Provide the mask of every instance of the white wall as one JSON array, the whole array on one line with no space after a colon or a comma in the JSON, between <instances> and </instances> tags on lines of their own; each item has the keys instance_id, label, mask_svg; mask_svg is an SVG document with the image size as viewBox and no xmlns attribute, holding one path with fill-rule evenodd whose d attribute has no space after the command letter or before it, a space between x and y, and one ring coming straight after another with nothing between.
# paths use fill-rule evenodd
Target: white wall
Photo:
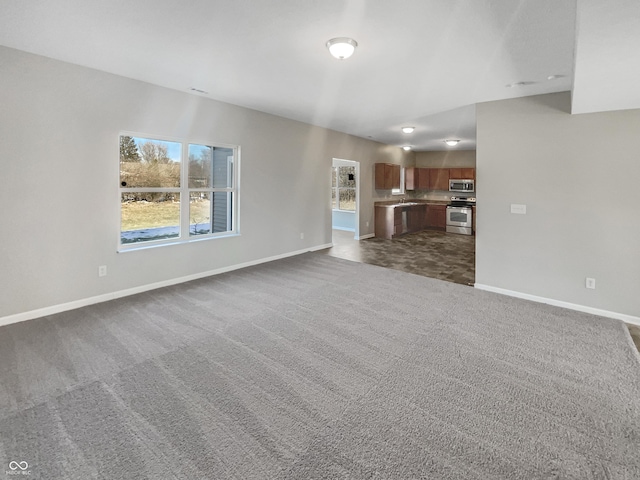
<instances>
[{"instance_id":1,"label":"white wall","mask_svg":"<svg viewBox=\"0 0 640 480\"><path fill-rule=\"evenodd\" d=\"M407 160L401 149L204 98L6 48L0 46L0 136L0 168L3 182L0 191L0 224L2 228L0 258L0 318L24 317L23 313L129 289L329 244L331 239L330 178L332 157L359 160L361 168L361 235L373 232L374 162L400 163ZM241 145L240 236L122 253L116 253L119 228L118 174L118 137L120 130L202 142L218 142ZM97 265L108 265L108 276L98 279Z\"/></svg>"},{"instance_id":2,"label":"white wall","mask_svg":"<svg viewBox=\"0 0 640 480\"><path fill-rule=\"evenodd\" d=\"M476 283L483 287L497 288L640 318L640 216L637 205L637 183L640 178L640 110L570 115L570 94L565 92L481 104L477 105L477 179L481 187L477 195ZM527 215L510 214L511 203L527 205ZM585 289L585 276L596 278L596 290Z\"/></svg>"}]
</instances>

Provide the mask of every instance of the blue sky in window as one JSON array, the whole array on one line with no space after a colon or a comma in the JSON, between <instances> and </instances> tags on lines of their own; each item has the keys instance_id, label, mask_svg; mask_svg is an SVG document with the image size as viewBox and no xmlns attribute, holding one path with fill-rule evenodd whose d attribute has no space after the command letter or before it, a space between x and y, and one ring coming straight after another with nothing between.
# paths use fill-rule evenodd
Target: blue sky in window
<instances>
[{"instance_id":1,"label":"blue sky in window","mask_svg":"<svg viewBox=\"0 0 640 480\"><path fill-rule=\"evenodd\" d=\"M156 143L163 145L167 147L167 154L172 160L176 162L180 162L181 156L181 143L176 142L164 141L152 139L137 137L132 137L138 147L143 143L148 142Z\"/></svg>"},{"instance_id":2,"label":"blue sky in window","mask_svg":"<svg viewBox=\"0 0 640 480\"><path fill-rule=\"evenodd\" d=\"M201 145L193 144L189 144L189 156L193 155L196 158L201 158L201 154L205 151L210 149L212 147Z\"/></svg>"}]
</instances>

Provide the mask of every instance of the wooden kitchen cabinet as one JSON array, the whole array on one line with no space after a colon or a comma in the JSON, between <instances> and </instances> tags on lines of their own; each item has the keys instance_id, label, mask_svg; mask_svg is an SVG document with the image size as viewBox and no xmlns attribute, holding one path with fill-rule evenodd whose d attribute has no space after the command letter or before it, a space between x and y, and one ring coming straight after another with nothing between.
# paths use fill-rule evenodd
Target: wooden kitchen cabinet
<instances>
[{"instance_id":1,"label":"wooden kitchen cabinet","mask_svg":"<svg viewBox=\"0 0 640 480\"><path fill-rule=\"evenodd\" d=\"M429 204L426 209L425 224L426 228L445 230L446 228L446 205L437 205Z\"/></svg>"},{"instance_id":2,"label":"wooden kitchen cabinet","mask_svg":"<svg viewBox=\"0 0 640 480\"><path fill-rule=\"evenodd\" d=\"M429 169L429 180L428 182L430 190L434 190L449 191L449 169L437 168L435 169Z\"/></svg>"},{"instance_id":3,"label":"wooden kitchen cabinet","mask_svg":"<svg viewBox=\"0 0 640 480\"><path fill-rule=\"evenodd\" d=\"M413 190L417 189L418 183L418 168L410 167L405 169L405 190Z\"/></svg>"},{"instance_id":4,"label":"wooden kitchen cabinet","mask_svg":"<svg viewBox=\"0 0 640 480\"><path fill-rule=\"evenodd\" d=\"M475 235L476 229L476 206L473 206L472 209L472 230Z\"/></svg>"},{"instance_id":5,"label":"wooden kitchen cabinet","mask_svg":"<svg viewBox=\"0 0 640 480\"><path fill-rule=\"evenodd\" d=\"M475 179L475 168L449 168L449 179Z\"/></svg>"},{"instance_id":6,"label":"wooden kitchen cabinet","mask_svg":"<svg viewBox=\"0 0 640 480\"><path fill-rule=\"evenodd\" d=\"M424 229L425 211L426 204L420 204L418 205L396 206L387 206L375 205L374 209L375 213L375 222L374 229L376 237L391 239L406 233L413 233ZM405 220L403 223L403 216Z\"/></svg>"},{"instance_id":7,"label":"wooden kitchen cabinet","mask_svg":"<svg viewBox=\"0 0 640 480\"><path fill-rule=\"evenodd\" d=\"M418 168L418 184L417 188L421 190L425 190L429 189L429 183L430 173L429 169L425 168Z\"/></svg>"},{"instance_id":8,"label":"wooden kitchen cabinet","mask_svg":"<svg viewBox=\"0 0 640 480\"><path fill-rule=\"evenodd\" d=\"M400 188L400 165L380 163L375 163L375 189L387 189Z\"/></svg>"},{"instance_id":9,"label":"wooden kitchen cabinet","mask_svg":"<svg viewBox=\"0 0 640 480\"><path fill-rule=\"evenodd\" d=\"M405 169L405 190L427 190L429 187L429 169L423 168L410 167Z\"/></svg>"}]
</instances>

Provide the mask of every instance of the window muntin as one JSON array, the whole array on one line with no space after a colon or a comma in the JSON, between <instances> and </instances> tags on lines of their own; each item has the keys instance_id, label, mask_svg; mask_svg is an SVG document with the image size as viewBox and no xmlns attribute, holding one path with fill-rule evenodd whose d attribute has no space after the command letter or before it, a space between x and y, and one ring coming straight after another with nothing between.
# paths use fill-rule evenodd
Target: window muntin
<instances>
[{"instance_id":1,"label":"window muntin","mask_svg":"<svg viewBox=\"0 0 640 480\"><path fill-rule=\"evenodd\" d=\"M195 144L125 135L120 135L120 186L121 220L120 247L131 247L140 243L160 244L187 241L192 237L205 238L236 233L237 173L238 148L233 146L219 146ZM180 198L189 200L181 204ZM185 157L189 161L181 162Z\"/></svg>"}]
</instances>

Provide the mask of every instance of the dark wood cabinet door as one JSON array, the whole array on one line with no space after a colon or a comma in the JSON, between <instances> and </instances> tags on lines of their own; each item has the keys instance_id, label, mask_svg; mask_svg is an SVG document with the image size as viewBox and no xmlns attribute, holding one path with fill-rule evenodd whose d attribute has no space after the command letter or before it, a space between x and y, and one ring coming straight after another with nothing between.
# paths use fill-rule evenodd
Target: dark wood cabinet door
<instances>
[{"instance_id":1,"label":"dark wood cabinet door","mask_svg":"<svg viewBox=\"0 0 640 480\"><path fill-rule=\"evenodd\" d=\"M461 179L475 179L475 169L473 168L465 168L461 169Z\"/></svg>"},{"instance_id":2,"label":"dark wood cabinet door","mask_svg":"<svg viewBox=\"0 0 640 480\"><path fill-rule=\"evenodd\" d=\"M449 169L444 169L439 168L435 169L430 169L429 176L429 189L434 190L448 191L449 187L448 183L449 179Z\"/></svg>"},{"instance_id":3,"label":"dark wood cabinet door","mask_svg":"<svg viewBox=\"0 0 640 480\"><path fill-rule=\"evenodd\" d=\"M418 171L418 184L417 188L422 190L426 190L429 189L429 181L430 169L424 168L419 168Z\"/></svg>"},{"instance_id":4,"label":"dark wood cabinet door","mask_svg":"<svg viewBox=\"0 0 640 480\"><path fill-rule=\"evenodd\" d=\"M435 221L436 219L435 226L438 228L446 229L446 205L435 205Z\"/></svg>"},{"instance_id":5,"label":"dark wood cabinet door","mask_svg":"<svg viewBox=\"0 0 640 480\"><path fill-rule=\"evenodd\" d=\"M399 189L400 187L400 165L389 165L389 166L391 170L391 184L389 188L392 189Z\"/></svg>"},{"instance_id":6,"label":"dark wood cabinet door","mask_svg":"<svg viewBox=\"0 0 640 480\"><path fill-rule=\"evenodd\" d=\"M475 179L475 168L449 168L449 179Z\"/></svg>"},{"instance_id":7,"label":"dark wood cabinet door","mask_svg":"<svg viewBox=\"0 0 640 480\"><path fill-rule=\"evenodd\" d=\"M418 178L419 173L419 169L414 167L410 167L405 169L405 190L414 190L419 187Z\"/></svg>"},{"instance_id":8,"label":"dark wood cabinet door","mask_svg":"<svg viewBox=\"0 0 640 480\"><path fill-rule=\"evenodd\" d=\"M400 165L379 163L375 163L375 189L387 189L400 188Z\"/></svg>"},{"instance_id":9,"label":"dark wood cabinet door","mask_svg":"<svg viewBox=\"0 0 640 480\"><path fill-rule=\"evenodd\" d=\"M385 175L385 164L381 163L376 163L375 166L375 189L384 189L385 187L385 181L384 183Z\"/></svg>"},{"instance_id":10,"label":"dark wood cabinet door","mask_svg":"<svg viewBox=\"0 0 640 480\"><path fill-rule=\"evenodd\" d=\"M427 205L425 222L427 228L446 229L446 205Z\"/></svg>"},{"instance_id":11,"label":"dark wood cabinet door","mask_svg":"<svg viewBox=\"0 0 640 480\"><path fill-rule=\"evenodd\" d=\"M450 168L449 171L449 178L452 179L463 179L466 178L462 176L462 169L460 168Z\"/></svg>"}]
</instances>

